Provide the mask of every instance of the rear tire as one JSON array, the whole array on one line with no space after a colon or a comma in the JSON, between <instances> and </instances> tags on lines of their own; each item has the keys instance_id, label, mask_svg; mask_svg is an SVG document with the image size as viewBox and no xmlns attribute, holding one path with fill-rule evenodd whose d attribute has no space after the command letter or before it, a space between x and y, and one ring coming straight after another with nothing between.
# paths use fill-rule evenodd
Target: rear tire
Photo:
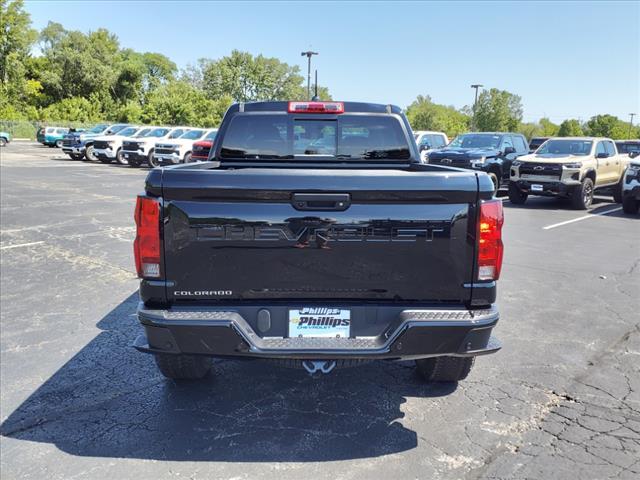
<instances>
[{"instance_id":1,"label":"rear tire","mask_svg":"<svg viewBox=\"0 0 640 480\"><path fill-rule=\"evenodd\" d=\"M571 198L572 205L574 209L581 210L586 210L591 204L593 200L593 194L594 190L593 181L587 177L582 182L578 187L574 187Z\"/></svg>"},{"instance_id":2,"label":"rear tire","mask_svg":"<svg viewBox=\"0 0 640 480\"><path fill-rule=\"evenodd\" d=\"M63 144L63 140L58 140L55 142L55 146L58 148L62 148Z\"/></svg>"},{"instance_id":3,"label":"rear tire","mask_svg":"<svg viewBox=\"0 0 640 480\"><path fill-rule=\"evenodd\" d=\"M523 192L519 189L515 183L510 182L508 192L508 197L511 203L518 205L524 204L528 197L528 193Z\"/></svg>"},{"instance_id":4,"label":"rear tire","mask_svg":"<svg viewBox=\"0 0 640 480\"><path fill-rule=\"evenodd\" d=\"M416 367L418 371L427 382L456 382L465 379L470 372L476 357L464 357L442 356L416 360Z\"/></svg>"},{"instance_id":5,"label":"rear tire","mask_svg":"<svg viewBox=\"0 0 640 480\"><path fill-rule=\"evenodd\" d=\"M178 380L191 380L200 379L206 376L209 372L211 368L211 359L207 357L191 355L176 354L154 354L155 359L157 366L162 374L167 378Z\"/></svg>"},{"instance_id":6,"label":"rear tire","mask_svg":"<svg viewBox=\"0 0 640 480\"><path fill-rule=\"evenodd\" d=\"M631 196L625 196L622 202L622 206L624 213L631 214L637 214L640 209L640 201Z\"/></svg>"},{"instance_id":7,"label":"rear tire","mask_svg":"<svg viewBox=\"0 0 640 480\"><path fill-rule=\"evenodd\" d=\"M5 147L7 142L6 142L5 138L1 137L0 138L0 147Z\"/></svg>"},{"instance_id":8,"label":"rear tire","mask_svg":"<svg viewBox=\"0 0 640 480\"><path fill-rule=\"evenodd\" d=\"M187 152L184 157L183 162L184 163L191 163L192 161L192 154L191 152Z\"/></svg>"}]
</instances>

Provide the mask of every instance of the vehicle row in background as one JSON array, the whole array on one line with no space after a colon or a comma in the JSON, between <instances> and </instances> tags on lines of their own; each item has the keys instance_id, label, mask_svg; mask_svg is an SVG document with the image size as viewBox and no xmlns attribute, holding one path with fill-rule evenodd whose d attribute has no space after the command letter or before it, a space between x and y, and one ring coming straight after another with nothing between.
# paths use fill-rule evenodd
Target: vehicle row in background
<instances>
[{"instance_id":1,"label":"vehicle row in background","mask_svg":"<svg viewBox=\"0 0 640 480\"><path fill-rule=\"evenodd\" d=\"M585 137L565 137L561 138L550 138L534 153L521 157L512 163L510 168L509 199L513 204L524 204L529 195L552 196L569 198L575 209L586 209L592 204L594 191L607 189L611 192L615 201L621 204L622 200L623 174L631 159L628 155L619 154L613 140L607 138Z\"/></svg>"},{"instance_id":2,"label":"vehicle row in background","mask_svg":"<svg viewBox=\"0 0 640 480\"><path fill-rule=\"evenodd\" d=\"M110 163L114 161L122 165L137 167L144 163L152 167L169 164L192 162L192 150L194 142L207 139L210 143L209 149L214 140L218 129L206 129L187 127L142 126L123 124L100 124L87 131L68 133L60 142L63 152L75 160L100 161L104 163ZM197 160L207 159L200 155Z\"/></svg>"}]
</instances>

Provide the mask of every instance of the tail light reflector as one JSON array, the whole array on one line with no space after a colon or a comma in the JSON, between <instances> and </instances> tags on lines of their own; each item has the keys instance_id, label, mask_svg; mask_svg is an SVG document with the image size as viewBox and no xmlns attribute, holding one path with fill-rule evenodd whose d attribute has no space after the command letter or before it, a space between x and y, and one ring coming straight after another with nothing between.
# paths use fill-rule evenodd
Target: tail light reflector
<instances>
[{"instance_id":1,"label":"tail light reflector","mask_svg":"<svg viewBox=\"0 0 640 480\"><path fill-rule=\"evenodd\" d=\"M289 102L288 111L290 113L330 113L337 114L344 113L344 102Z\"/></svg>"},{"instance_id":2,"label":"tail light reflector","mask_svg":"<svg viewBox=\"0 0 640 480\"><path fill-rule=\"evenodd\" d=\"M478 228L478 280L498 280L501 270L503 255L502 228L503 224L503 211L502 202L496 199L481 201Z\"/></svg>"},{"instance_id":3,"label":"tail light reflector","mask_svg":"<svg viewBox=\"0 0 640 480\"><path fill-rule=\"evenodd\" d=\"M149 277L156 278L160 277L160 207L159 202L155 199L143 196L138 196L134 215L136 226L136 237L134 243L134 254L137 273L139 278L145 278Z\"/></svg>"}]
</instances>

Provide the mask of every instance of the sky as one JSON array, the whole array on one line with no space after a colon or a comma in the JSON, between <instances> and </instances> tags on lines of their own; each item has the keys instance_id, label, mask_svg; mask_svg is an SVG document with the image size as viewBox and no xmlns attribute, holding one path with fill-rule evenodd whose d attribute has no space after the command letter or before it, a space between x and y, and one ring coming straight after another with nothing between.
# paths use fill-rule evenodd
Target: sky
<instances>
[{"instance_id":1,"label":"sky","mask_svg":"<svg viewBox=\"0 0 640 480\"><path fill-rule=\"evenodd\" d=\"M41 29L50 21L61 23L68 30L88 31L103 27L118 35L122 47L165 54L182 68L202 58L218 59L236 49L279 59L292 65L298 65L306 76L306 59L299 52L311 49L320 53L313 58L312 68L318 69L319 84L327 86L335 100L386 102L406 107L419 95L428 95L436 102L460 108L473 102L472 83L510 91L522 97L525 122L545 116L557 123L566 118L587 119L596 114L609 113L628 121L629 113L640 113L640 1L614 2L508 2L302 2L108 1L42 1L26 0L26 9L31 15L34 28Z\"/></svg>"}]
</instances>

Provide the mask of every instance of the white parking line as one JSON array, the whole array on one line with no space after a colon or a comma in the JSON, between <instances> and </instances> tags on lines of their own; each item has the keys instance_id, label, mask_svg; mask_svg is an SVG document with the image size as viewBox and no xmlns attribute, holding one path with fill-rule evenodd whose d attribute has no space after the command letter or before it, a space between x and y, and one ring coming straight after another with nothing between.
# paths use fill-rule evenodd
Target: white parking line
<instances>
[{"instance_id":1,"label":"white parking line","mask_svg":"<svg viewBox=\"0 0 640 480\"><path fill-rule=\"evenodd\" d=\"M41 244L46 243L43 241L36 241L38 242L33 242L21 244L2 246L1 245L0 250L3 250L16 248L29 246Z\"/></svg>"},{"instance_id":2,"label":"white parking line","mask_svg":"<svg viewBox=\"0 0 640 480\"><path fill-rule=\"evenodd\" d=\"M543 230L547 230L555 228L561 226L569 224L583 220L596 217L596 216L600 216L622 210L622 207L618 207L606 211L595 213L570 220L550 225L543 227Z\"/></svg>"}]
</instances>

